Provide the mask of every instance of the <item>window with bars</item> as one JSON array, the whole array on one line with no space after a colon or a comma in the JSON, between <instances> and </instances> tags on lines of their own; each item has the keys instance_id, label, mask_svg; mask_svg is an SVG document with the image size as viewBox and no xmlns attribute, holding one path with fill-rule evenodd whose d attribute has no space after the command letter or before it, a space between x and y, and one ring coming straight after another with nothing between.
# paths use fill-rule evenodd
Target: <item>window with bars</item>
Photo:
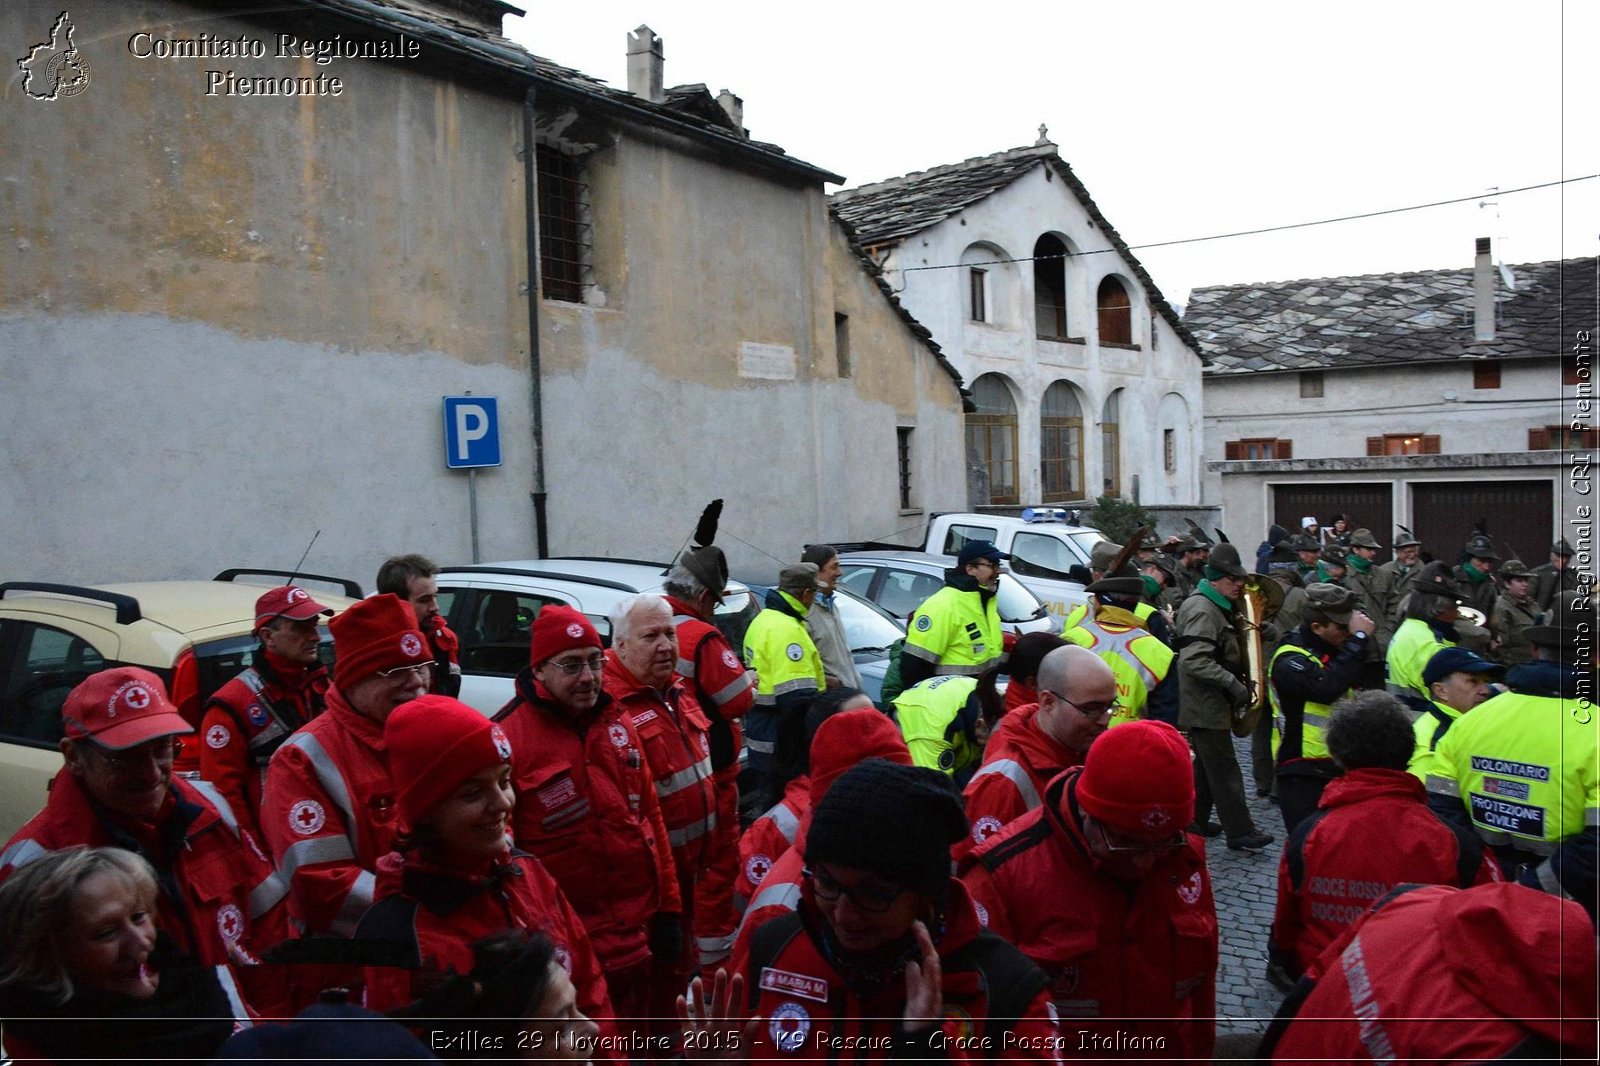
<instances>
[{"instance_id":1,"label":"window with bars","mask_svg":"<svg viewBox=\"0 0 1600 1066\"><path fill-rule=\"evenodd\" d=\"M1440 453L1440 437L1436 435L1411 433L1398 433L1366 438L1367 456L1423 455Z\"/></svg>"},{"instance_id":2,"label":"window with bars","mask_svg":"<svg viewBox=\"0 0 1600 1066\"><path fill-rule=\"evenodd\" d=\"M1039 339L1066 340L1068 335L1066 287L1066 247L1060 239L1050 234L1045 234L1036 241L1033 254L1036 334Z\"/></svg>"},{"instance_id":3,"label":"window with bars","mask_svg":"<svg viewBox=\"0 0 1600 1066\"><path fill-rule=\"evenodd\" d=\"M1016 408L1006 384L998 375L988 374L977 378L973 384L973 397L977 410L967 415L965 422L969 454L983 467L988 477L991 504L1015 504L1020 502L1018 483L1018 428Z\"/></svg>"},{"instance_id":4,"label":"window with bars","mask_svg":"<svg viewBox=\"0 0 1600 1066\"><path fill-rule=\"evenodd\" d=\"M897 427L897 454L899 486L900 510L909 510L913 508L912 477L912 441L913 427Z\"/></svg>"},{"instance_id":5,"label":"window with bars","mask_svg":"<svg viewBox=\"0 0 1600 1066\"><path fill-rule=\"evenodd\" d=\"M1225 460L1259 460L1288 459L1292 458L1292 440L1272 438L1247 438L1239 440L1225 442Z\"/></svg>"},{"instance_id":6,"label":"window with bars","mask_svg":"<svg viewBox=\"0 0 1600 1066\"><path fill-rule=\"evenodd\" d=\"M1165 428L1163 432L1163 460L1164 470L1168 473L1175 473L1177 469L1177 446L1175 429Z\"/></svg>"},{"instance_id":7,"label":"window with bars","mask_svg":"<svg viewBox=\"0 0 1600 1066\"><path fill-rule=\"evenodd\" d=\"M1043 502L1059 502L1085 498L1083 487L1083 421L1081 409L1071 384L1058 380L1046 389L1041 406L1041 465Z\"/></svg>"},{"instance_id":8,"label":"window with bars","mask_svg":"<svg viewBox=\"0 0 1600 1066\"><path fill-rule=\"evenodd\" d=\"M537 150L538 203L541 268L541 294L547 299L583 303L592 245L592 227L588 220L588 190L584 181L582 161L548 146L539 146Z\"/></svg>"}]
</instances>

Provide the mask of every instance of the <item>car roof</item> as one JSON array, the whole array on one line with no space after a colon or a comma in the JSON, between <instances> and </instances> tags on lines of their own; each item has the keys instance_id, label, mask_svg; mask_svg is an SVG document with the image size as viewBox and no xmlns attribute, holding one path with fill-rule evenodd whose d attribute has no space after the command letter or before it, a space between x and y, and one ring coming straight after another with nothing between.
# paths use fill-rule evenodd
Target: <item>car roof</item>
<instances>
[{"instance_id":1,"label":"car roof","mask_svg":"<svg viewBox=\"0 0 1600 1066\"><path fill-rule=\"evenodd\" d=\"M1095 527L1070 524L1058 521L1028 521L1017 516L984 514L985 513L947 513L936 516L941 519L959 520L973 524L990 524L1015 529L1028 529L1032 530L1047 529L1059 530L1070 533L1085 532L1102 532Z\"/></svg>"},{"instance_id":2,"label":"car roof","mask_svg":"<svg viewBox=\"0 0 1600 1066\"><path fill-rule=\"evenodd\" d=\"M523 572L544 575L550 578L594 582L609 582L635 592L658 590L665 581L668 564L658 562L590 557L553 557L546 559L525 559L441 568L440 577L450 574L468 575ZM741 582L730 580L727 588L737 591L745 587Z\"/></svg>"},{"instance_id":3,"label":"car roof","mask_svg":"<svg viewBox=\"0 0 1600 1066\"><path fill-rule=\"evenodd\" d=\"M936 568L941 572L950 567L954 557L913 550L873 550L840 553L840 562L857 561L865 562L876 561L904 563L929 569Z\"/></svg>"},{"instance_id":4,"label":"car roof","mask_svg":"<svg viewBox=\"0 0 1600 1066\"><path fill-rule=\"evenodd\" d=\"M45 623L50 619L67 619L119 633L124 646L117 653L123 657L144 655L143 662L152 657L138 649L153 644L163 649L163 654L173 654L184 643L247 635L254 630L254 604L269 585L199 580L106 583L85 588L137 599L140 619L130 623L118 624L116 607L104 601L46 592L10 590L0 601L0 612L11 617L28 617ZM342 596L315 593L317 601L339 612L356 601Z\"/></svg>"}]
</instances>

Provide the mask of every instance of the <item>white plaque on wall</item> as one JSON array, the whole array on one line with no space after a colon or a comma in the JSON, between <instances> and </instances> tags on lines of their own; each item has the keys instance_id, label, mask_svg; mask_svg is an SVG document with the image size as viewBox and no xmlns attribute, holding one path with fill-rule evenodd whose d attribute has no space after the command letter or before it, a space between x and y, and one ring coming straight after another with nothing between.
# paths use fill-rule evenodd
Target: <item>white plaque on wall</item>
<instances>
[{"instance_id":1,"label":"white plaque on wall","mask_svg":"<svg viewBox=\"0 0 1600 1066\"><path fill-rule=\"evenodd\" d=\"M794 380L796 376L796 359L794 349L790 346L752 342L742 342L739 351L739 375L746 378L773 380Z\"/></svg>"}]
</instances>

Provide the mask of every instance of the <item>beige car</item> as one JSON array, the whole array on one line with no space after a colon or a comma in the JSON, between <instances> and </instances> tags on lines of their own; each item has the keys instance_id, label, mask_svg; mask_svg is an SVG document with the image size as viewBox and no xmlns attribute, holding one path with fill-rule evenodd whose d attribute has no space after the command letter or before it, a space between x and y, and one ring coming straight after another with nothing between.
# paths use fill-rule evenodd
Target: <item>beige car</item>
<instances>
[{"instance_id":1,"label":"beige car","mask_svg":"<svg viewBox=\"0 0 1600 1066\"><path fill-rule=\"evenodd\" d=\"M255 601L271 582L252 584L231 580L239 576L285 579L291 575L266 571L228 571L213 581L173 581L84 586L18 582L0 583L0 844L43 807L49 780L60 770L61 707L69 691L93 672L120 664L148 668L163 678L182 714L197 724L208 696L250 663L259 645L253 635ZM346 591L345 597L314 591L318 601L340 612L362 594L355 583L300 574L295 581L316 585L332 582ZM331 664L331 641L325 634L321 654Z\"/></svg>"}]
</instances>

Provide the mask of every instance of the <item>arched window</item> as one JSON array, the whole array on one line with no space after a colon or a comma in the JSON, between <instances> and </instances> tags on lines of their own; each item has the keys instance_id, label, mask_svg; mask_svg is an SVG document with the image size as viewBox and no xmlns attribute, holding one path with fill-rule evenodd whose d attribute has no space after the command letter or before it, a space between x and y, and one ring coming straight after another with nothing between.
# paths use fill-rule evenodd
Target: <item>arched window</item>
<instances>
[{"instance_id":1,"label":"arched window","mask_svg":"<svg viewBox=\"0 0 1600 1066\"><path fill-rule=\"evenodd\" d=\"M985 469L989 485L989 503L994 504L1015 504L1020 502L1018 486L1018 427L1016 406L1002 375L986 374L974 380L972 391L977 410L965 416L969 456Z\"/></svg>"},{"instance_id":2,"label":"arched window","mask_svg":"<svg viewBox=\"0 0 1600 1066\"><path fill-rule=\"evenodd\" d=\"M1083 421L1081 408L1073 387L1067 381L1056 381L1046 390L1041 406L1041 461L1044 503L1083 499Z\"/></svg>"},{"instance_id":3,"label":"arched window","mask_svg":"<svg viewBox=\"0 0 1600 1066\"><path fill-rule=\"evenodd\" d=\"M1100 283L1097 293L1099 340L1104 343L1133 344L1131 302L1127 291L1117 278L1108 275Z\"/></svg>"},{"instance_id":4,"label":"arched window","mask_svg":"<svg viewBox=\"0 0 1600 1066\"><path fill-rule=\"evenodd\" d=\"M1101 417L1104 495L1119 496L1121 491L1119 414L1121 389L1112 390L1105 402Z\"/></svg>"},{"instance_id":5,"label":"arched window","mask_svg":"<svg viewBox=\"0 0 1600 1066\"><path fill-rule=\"evenodd\" d=\"M1062 340L1067 338L1066 263L1067 250L1063 242L1052 234L1045 234L1039 238L1034 247L1033 256L1036 332L1040 339Z\"/></svg>"}]
</instances>

